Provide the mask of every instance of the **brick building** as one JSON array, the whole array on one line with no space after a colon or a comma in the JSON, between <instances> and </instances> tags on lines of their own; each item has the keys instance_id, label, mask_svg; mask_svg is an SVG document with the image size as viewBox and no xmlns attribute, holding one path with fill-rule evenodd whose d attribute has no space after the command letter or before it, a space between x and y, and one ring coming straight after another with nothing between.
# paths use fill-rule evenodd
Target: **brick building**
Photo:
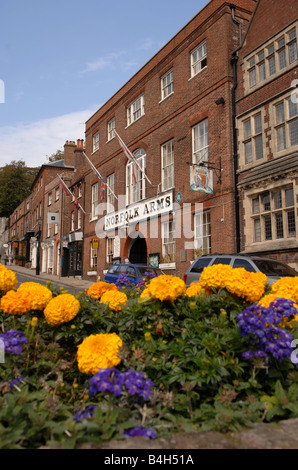
<instances>
[{"instance_id":1,"label":"brick building","mask_svg":"<svg viewBox=\"0 0 298 470\"><path fill-rule=\"evenodd\" d=\"M294 89L298 85L297 61L297 2L293 0L259 0L246 33L242 47L238 52L238 82L236 108L237 109L238 153L239 160L237 176L240 201L241 250L245 253L272 256L298 269L298 243L297 238L298 202L298 96Z\"/></svg>"},{"instance_id":2,"label":"brick building","mask_svg":"<svg viewBox=\"0 0 298 470\"><path fill-rule=\"evenodd\" d=\"M91 169L85 173L85 203L86 212L84 236L84 276L96 261L97 272L101 277L105 268L116 260L122 261L158 263L165 272L182 276L195 256L210 252L228 252L236 250L235 198L235 179L233 153L232 110L233 68L231 62L232 53L239 45L256 4L255 0L240 0L232 4L219 0L212 0L113 96L86 122L86 153L107 183L106 188ZM115 129L133 154L139 166L128 160L121 147ZM154 219L149 221L145 218L153 215ZM98 249L93 239L98 239Z\"/></svg>"}]
</instances>

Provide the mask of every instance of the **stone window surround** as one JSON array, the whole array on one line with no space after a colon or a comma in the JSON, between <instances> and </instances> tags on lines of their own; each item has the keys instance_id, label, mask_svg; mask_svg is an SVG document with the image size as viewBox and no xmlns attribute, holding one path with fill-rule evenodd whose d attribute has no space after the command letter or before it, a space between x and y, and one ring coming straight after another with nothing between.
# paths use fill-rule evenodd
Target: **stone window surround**
<instances>
[{"instance_id":1,"label":"stone window surround","mask_svg":"<svg viewBox=\"0 0 298 470\"><path fill-rule=\"evenodd\" d=\"M297 67L298 59L297 59L291 63L287 63L286 67L282 68L271 75L269 75L268 70L268 58L272 55L268 53L268 49L270 45L278 41L282 36L287 37L286 35L294 29L296 28L296 42L298 35L298 20L288 26L277 34L272 37L267 41L261 45L256 49L243 58L242 68L244 75L244 94L247 95L253 92L257 89L263 86L274 79L278 76L283 74L293 68ZM257 77L256 81L256 85L250 88L249 81L249 77L250 61L255 57L255 67L257 67L258 61L258 55L263 51L265 52L266 74L265 80L259 81ZM290 41L286 40L286 47ZM277 53L277 47L274 52ZM288 53L287 58L288 60Z\"/></svg>"},{"instance_id":2,"label":"stone window surround","mask_svg":"<svg viewBox=\"0 0 298 470\"><path fill-rule=\"evenodd\" d=\"M252 200L265 191L273 192L271 191L283 190L290 187L293 187L294 195L294 204L295 214L297 214L297 185L294 184L293 177L286 177L279 182L278 186L276 181L266 182L261 183L259 182L249 189L243 191L244 196L243 201L243 205L245 221L244 225L245 245L245 250L253 249L255 251L266 251L276 249L278 250L290 248L296 246L297 248L297 242L295 237L284 238L280 239L273 238L272 240L262 240L259 242L254 242L254 219L256 215L253 212ZM284 206L281 210L285 210ZM296 223L296 231L298 227ZM297 215L296 217L296 221L297 223Z\"/></svg>"}]
</instances>

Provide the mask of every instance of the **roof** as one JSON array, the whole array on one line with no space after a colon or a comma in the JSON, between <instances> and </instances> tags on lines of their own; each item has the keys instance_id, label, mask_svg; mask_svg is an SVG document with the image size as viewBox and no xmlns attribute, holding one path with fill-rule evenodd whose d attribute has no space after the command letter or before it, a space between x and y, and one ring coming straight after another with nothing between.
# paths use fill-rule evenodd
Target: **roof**
<instances>
[{"instance_id":1,"label":"roof","mask_svg":"<svg viewBox=\"0 0 298 470\"><path fill-rule=\"evenodd\" d=\"M63 159L43 164L41 166L31 186L31 190L32 189L41 172L42 172L45 167L51 167L69 169L74 169L74 167L72 166L68 166L64 164L64 160Z\"/></svg>"}]
</instances>

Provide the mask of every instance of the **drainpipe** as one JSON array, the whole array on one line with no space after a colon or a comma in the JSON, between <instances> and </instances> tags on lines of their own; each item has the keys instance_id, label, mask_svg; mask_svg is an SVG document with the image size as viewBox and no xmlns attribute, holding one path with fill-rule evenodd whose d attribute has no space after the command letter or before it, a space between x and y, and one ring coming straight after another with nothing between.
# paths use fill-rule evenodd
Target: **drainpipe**
<instances>
[{"instance_id":1,"label":"drainpipe","mask_svg":"<svg viewBox=\"0 0 298 470\"><path fill-rule=\"evenodd\" d=\"M236 50L232 54L231 63L233 71L233 85L231 93L232 95L232 123L233 145L234 176L235 206L235 219L236 241L236 250L238 254L241 250L240 227L240 211L238 183L238 155L237 140L236 117L236 90L238 85L237 78L237 70L238 54ZM239 26L239 36L240 48L242 43L241 24L235 17L236 4L230 4L230 8L232 11L232 21Z\"/></svg>"},{"instance_id":2,"label":"drainpipe","mask_svg":"<svg viewBox=\"0 0 298 470\"><path fill-rule=\"evenodd\" d=\"M233 52L231 62L233 69L233 76L232 99L232 122L233 144L233 151L234 171L234 175L235 207L235 218L236 240L236 249L238 254L241 250L240 239L240 215L238 181L238 172L237 174L238 166L238 155L237 140L236 117L236 89L238 84L237 81L237 68L238 56L237 52Z\"/></svg>"},{"instance_id":3,"label":"drainpipe","mask_svg":"<svg viewBox=\"0 0 298 470\"><path fill-rule=\"evenodd\" d=\"M233 22L239 26L239 42L241 46L242 41L242 37L241 22L237 20L236 20L235 16L235 12L236 6L235 4L230 4L230 8L232 11L232 18Z\"/></svg>"}]
</instances>

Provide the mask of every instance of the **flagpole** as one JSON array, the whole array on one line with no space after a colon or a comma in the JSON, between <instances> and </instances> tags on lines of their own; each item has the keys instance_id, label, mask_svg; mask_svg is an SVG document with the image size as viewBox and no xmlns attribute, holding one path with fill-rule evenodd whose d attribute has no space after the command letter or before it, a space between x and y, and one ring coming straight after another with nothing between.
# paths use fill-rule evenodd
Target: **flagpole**
<instances>
[{"instance_id":1,"label":"flagpole","mask_svg":"<svg viewBox=\"0 0 298 470\"><path fill-rule=\"evenodd\" d=\"M76 199L75 195L72 192L67 186L63 179L61 178L59 174L56 175L59 177L59 178L62 184L68 192L69 194L70 195ZM84 213L86 216L86 213L80 204L78 202L78 205L80 208Z\"/></svg>"},{"instance_id":2,"label":"flagpole","mask_svg":"<svg viewBox=\"0 0 298 470\"><path fill-rule=\"evenodd\" d=\"M114 130L115 134L117 137L119 141L121 147L128 159L136 164L150 185L153 186L153 185L147 176L143 168L142 169L134 155L132 154L115 129Z\"/></svg>"},{"instance_id":3,"label":"flagpole","mask_svg":"<svg viewBox=\"0 0 298 470\"><path fill-rule=\"evenodd\" d=\"M103 180L103 178L102 176L96 168L91 161L87 156L85 152L83 150L83 154L87 160L90 166L96 175L100 180ZM106 182L105 184L106 186L110 191L115 198L116 199L118 200L118 198L110 187Z\"/></svg>"}]
</instances>

